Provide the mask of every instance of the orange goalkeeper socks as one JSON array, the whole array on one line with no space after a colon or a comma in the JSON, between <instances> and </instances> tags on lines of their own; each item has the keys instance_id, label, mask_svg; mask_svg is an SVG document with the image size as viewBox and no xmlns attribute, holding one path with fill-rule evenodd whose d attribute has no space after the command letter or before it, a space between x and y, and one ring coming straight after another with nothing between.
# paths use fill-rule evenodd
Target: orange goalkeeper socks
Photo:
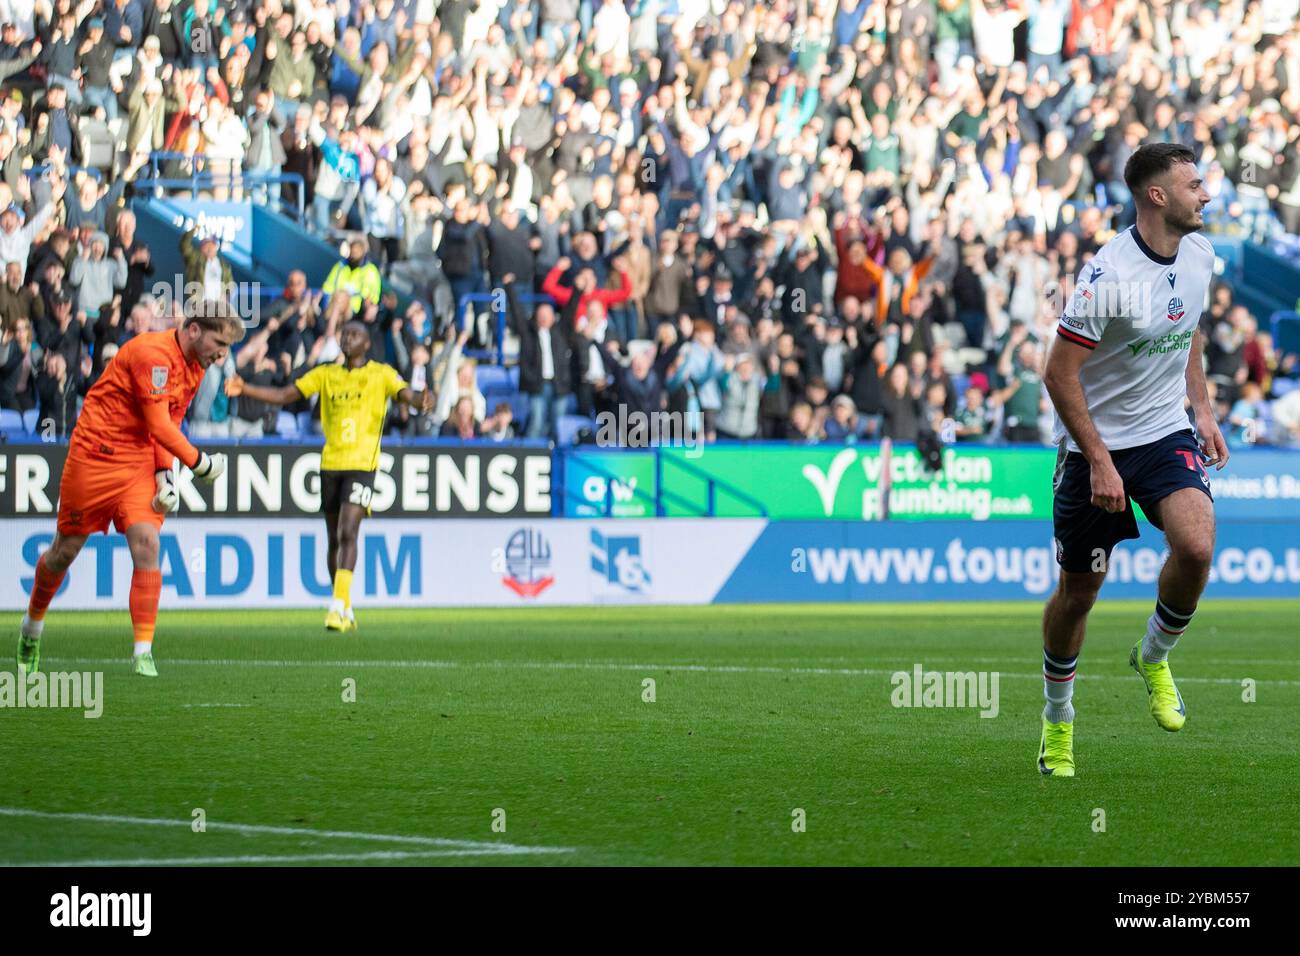
<instances>
[{"instance_id":1,"label":"orange goalkeeper socks","mask_svg":"<svg viewBox=\"0 0 1300 956\"><path fill-rule=\"evenodd\" d=\"M34 582L30 594L28 616L31 621L42 621L49 605L61 586L67 571L55 573L46 567L44 554L38 560L35 571Z\"/></svg>"},{"instance_id":2,"label":"orange goalkeeper socks","mask_svg":"<svg viewBox=\"0 0 1300 956\"><path fill-rule=\"evenodd\" d=\"M157 569L151 570L144 570L136 568L133 574L129 599L129 607L133 625L136 655L149 652L152 644L155 630L161 590L161 571Z\"/></svg>"}]
</instances>

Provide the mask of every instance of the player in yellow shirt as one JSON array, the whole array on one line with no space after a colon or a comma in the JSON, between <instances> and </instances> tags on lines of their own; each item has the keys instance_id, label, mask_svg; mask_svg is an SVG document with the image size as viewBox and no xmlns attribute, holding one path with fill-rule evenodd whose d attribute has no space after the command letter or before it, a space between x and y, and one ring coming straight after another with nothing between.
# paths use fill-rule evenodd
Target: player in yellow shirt
<instances>
[{"instance_id":1,"label":"player in yellow shirt","mask_svg":"<svg viewBox=\"0 0 1300 956\"><path fill-rule=\"evenodd\" d=\"M317 366L292 384L277 388L249 385L237 376L226 381L226 395L233 397L241 396L282 406L319 393L322 425L326 440L321 458L320 493L328 534L328 564L333 584L333 600L324 625L332 631L355 630L357 626L350 599L351 583L356 564L359 524L369 512L376 471L379 463L380 443L390 398L429 413L434 405L432 391L413 391L391 366L367 359L371 341L365 325L355 320L345 324L339 337L344 362Z\"/></svg>"}]
</instances>

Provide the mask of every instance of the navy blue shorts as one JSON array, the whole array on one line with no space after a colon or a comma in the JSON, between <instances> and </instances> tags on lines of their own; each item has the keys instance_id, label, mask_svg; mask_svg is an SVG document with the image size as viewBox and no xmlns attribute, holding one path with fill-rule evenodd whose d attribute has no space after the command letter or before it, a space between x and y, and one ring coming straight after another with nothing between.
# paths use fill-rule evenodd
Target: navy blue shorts
<instances>
[{"instance_id":1,"label":"navy blue shorts","mask_svg":"<svg viewBox=\"0 0 1300 956\"><path fill-rule=\"evenodd\" d=\"M1054 529L1058 562L1063 570L1070 572L1095 572L1099 552L1104 552L1107 563L1112 549L1119 541L1140 537L1132 501L1139 503L1147 519L1163 531L1156 506L1159 501L1181 488L1196 488L1212 498L1203 456L1191 428L1173 433L1152 443L1111 452L1112 460L1122 480L1127 497L1125 511L1116 513L1108 512L1091 504L1090 466L1079 452L1059 452L1054 479Z\"/></svg>"}]
</instances>

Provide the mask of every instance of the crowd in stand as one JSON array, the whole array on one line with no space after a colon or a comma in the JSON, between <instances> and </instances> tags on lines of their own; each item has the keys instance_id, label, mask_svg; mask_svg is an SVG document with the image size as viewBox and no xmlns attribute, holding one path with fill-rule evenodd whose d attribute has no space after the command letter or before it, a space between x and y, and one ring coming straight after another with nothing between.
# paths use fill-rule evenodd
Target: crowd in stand
<instances>
[{"instance_id":1,"label":"crowd in stand","mask_svg":"<svg viewBox=\"0 0 1300 956\"><path fill-rule=\"evenodd\" d=\"M1207 234L1263 242L1300 232L1300 0L732 0L0 0L0 310L0 409L37 410L44 431L66 434L81 396L127 337L175 323L178 305L147 294L154 268L125 201L157 187L141 179L205 173L212 198L247 199L303 218L301 227L348 250L316 289L299 270L224 368L211 369L191 412L192 431L241 437L275 432L277 410L224 398L223 377L279 384L338 356L341 324L357 317L371 330L372 355L440 397L430 416L394 411L393 431L459 437L553 436L566 412L675 411L712 439L913 440L930 430L949 442L1043 442L1051 427L1041 371L1059 313L1086 259L1134 217L1121 171L1139 143L1174 140L1194 147L1210 194ZM1300 443L1300 366L1226 284L1216 284L1203 321L1208 374L1230 442ZM468 353L504 345L517 357L522 404L487 399ZM185 233L185 282L221 289L231 276L215 238Z\"/></svg>"}]
</instances>

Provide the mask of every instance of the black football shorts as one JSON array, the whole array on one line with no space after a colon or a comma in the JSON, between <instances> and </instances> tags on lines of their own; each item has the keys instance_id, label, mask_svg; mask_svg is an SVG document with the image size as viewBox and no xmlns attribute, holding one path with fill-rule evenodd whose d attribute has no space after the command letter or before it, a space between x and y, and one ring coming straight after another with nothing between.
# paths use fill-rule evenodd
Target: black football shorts
<instances>
[{"instance_id":1,"label":"black football shorts","mask_svg":"<svg viewBox=\"0 0 1300 956\"><path fill-rule=\"evenodd\" d=\"M1196 488L1212 498L1205 460L1191 429L1185 429L1147 444L1111 452L1112 460L1123 482L1127 497L1125 511L1111 514L1091 503L1090 467L1082 454L1072 451L1067 453L1063 443L1059 452L1054 479L1054 530L1058 562L1063 570L1070 572L1096 572L1097 557L1103 553L1108 564L1111 551L1119 541L1140 537L1133 505L1135 500L1153 525L1163 530L1156 506L1161 500L1181 488Z\"/></svg>"}]
</instances>

